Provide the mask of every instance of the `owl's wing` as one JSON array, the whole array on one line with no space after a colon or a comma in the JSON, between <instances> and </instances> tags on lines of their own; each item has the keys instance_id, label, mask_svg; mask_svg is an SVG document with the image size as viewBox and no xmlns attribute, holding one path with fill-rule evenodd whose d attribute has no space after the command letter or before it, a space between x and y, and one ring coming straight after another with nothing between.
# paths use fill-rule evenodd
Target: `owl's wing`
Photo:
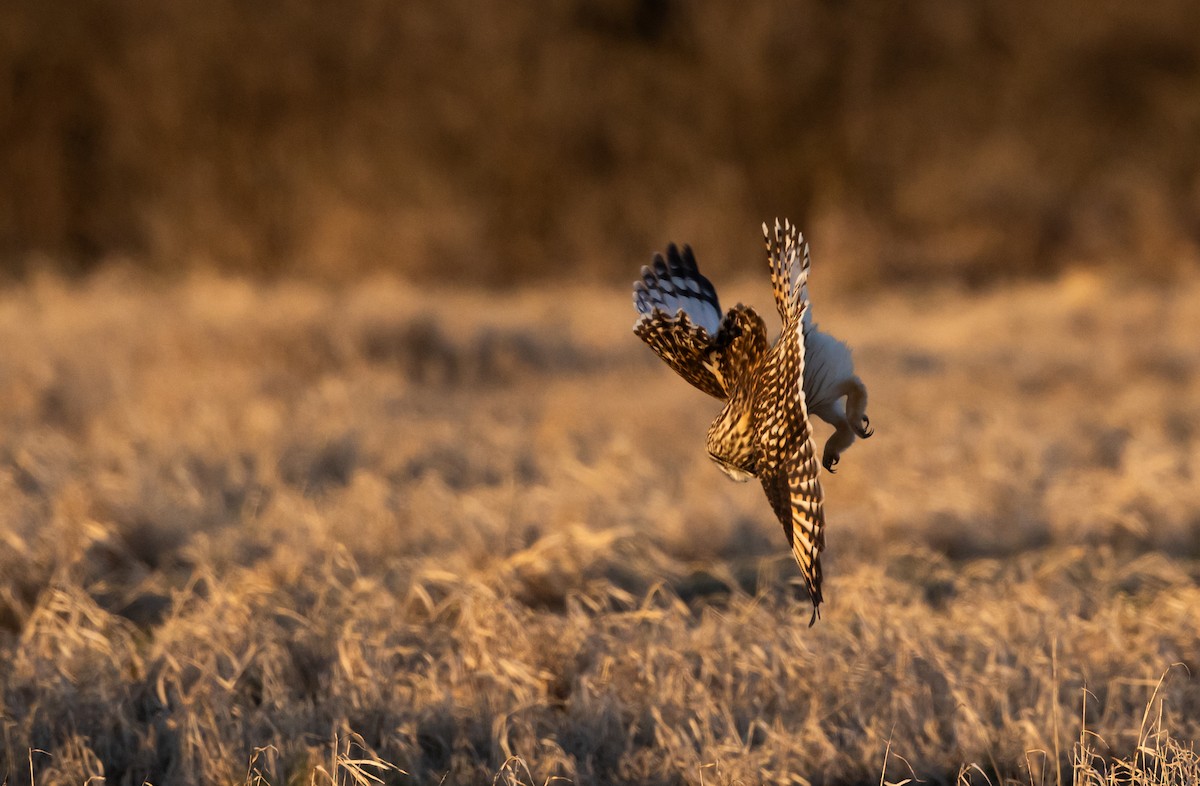
<instances>
[{"instance_id":1,"label":"owl's wing","mask_svg":"<svg viewBox=\"0 0 1200 786\"><path fill-rule=\"evenodd\" d=\"M776 217L773 233L764 221L762 228L776 303L782 322L786 323L798 304L803 304L802 318L807 332L812 319L808 298L807 281L811 263L808 243L795 225L785 218L783 226Z\"/></svg>"},{"instance_id":2,"label":"owl's wing","mask_svg":"<svg viewBox=\"0 0 1200 786\"><path fill-rule=\"evenodd\" d=\"M823 602L820 554L824 547L824 529L823 494L818 477L818 465L811 440L806 438L779 455L776 461L764 461L766 468L759 473L767 497L782 526L800 570L814 607L813 617L810 626L819 616L819 606Z\"/></svg>"},{"instance_id":3,"label":"owl's wing","mask_svg":"<svg viewBox=\"0 0 1200 786\"><path fill-rule=\"evenodd\" d=\"M759 475L766 495L783 528L810 594L814 609L811 625L819 616L819 606L822 601L820 554L824 546L823 494L819 480L819 469L802 381L805 373L805 343L803 324L809 305L807 300L808 250L803 238L790 223L781 228L776 221L774 238L763 225L776 301L785 326L765 365L758 417L763 454Z\"/></svg>"},{"instance_id":4,"label":"owl's wing","mask_svg":"<svg viewBox=\"0 0 1200 786\"><path fill-rule=\"evenodd\" d=\"M666 258L656 253L651 266L643 266L641 280L634 282L633 302L640 316L633 329L665 362L692 385L721 400L728 397L737 369L738 352L735 343L743 334L747 312L760 321L750 310L739 306L723 317L715 288L699 271L690 247L685 245L681 251L671 243Z\"/></svg>"}]
</instances>

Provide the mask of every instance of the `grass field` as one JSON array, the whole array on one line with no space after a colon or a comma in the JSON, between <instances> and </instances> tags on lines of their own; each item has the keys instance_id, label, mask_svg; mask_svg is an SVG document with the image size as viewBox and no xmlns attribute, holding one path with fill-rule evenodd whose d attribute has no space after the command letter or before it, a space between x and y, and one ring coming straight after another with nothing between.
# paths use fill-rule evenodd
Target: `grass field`
<instances>
[{"instance_id":1,"label":"grass field","mask_svg":"<svg viewBox=\"0 0 1200 786\"><path fill-rule=\"evenodd\" d=\"M366 783L483 784L853 784L921 778L930 783L1195 783L1200 764L1191 747L1200 726L1200 280L1153 288L1093 272L974 294L945 289L853 295L813 285L817 320L854 346L877 436L854 446L825 486L829 521L824 619L808 629L810 607L760 487L729 483L703 452L703 434L718 405L673 376L629 331L634 315L625 289L552 287L501 294L417 289L383 277L332 290L285 281L266 285L203 276L155 286L115 269L79 283L40 277L0 295L0 782L70 784ZM722 291L771 312L766 280L754 279Z\"/></svg>"}]
</instances>

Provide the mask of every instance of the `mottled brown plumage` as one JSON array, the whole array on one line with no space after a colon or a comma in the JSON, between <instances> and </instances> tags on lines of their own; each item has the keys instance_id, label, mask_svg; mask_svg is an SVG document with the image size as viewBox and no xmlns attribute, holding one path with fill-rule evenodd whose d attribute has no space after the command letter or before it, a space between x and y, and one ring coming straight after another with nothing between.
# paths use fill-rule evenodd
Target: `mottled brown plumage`
<instances>
[{"instance_id":1,"label":"mottled brown plumage","mask_svg":"<svg viewBox=\"0 0 1200 786\"><path fill-rule=\"evenodd\" d=\"M668 246L666 257L656 254L651 266L643 267L641 280L634 283L634 303L641 315L633 331L689 383L726 403L708 431L706 446L711 457L731 477L741 482L757 476L784 530L813 602L815 622L823 599L820 554L824 545L824 514L818 462L806 405L806 388L815 386L818 396L838 402L851 391L851 410L856 420L850 436L870 436L865 415L866 391L856 376L845 345L818 331L807 316L808 246L794 226L776 222L773 232L762 225L776 304L784 325L774 344L768 342L765 322L753 309L739 304L722 316L714 286L698 271L691 249ZM810 385L805 375L806 338L823 347L831 347L821 359L822 376ZM840 435L826 446L826 467L831 468L848 442ZM833 407L840 424L849 421L844 409Z\"/></svg>"}]
</instances>

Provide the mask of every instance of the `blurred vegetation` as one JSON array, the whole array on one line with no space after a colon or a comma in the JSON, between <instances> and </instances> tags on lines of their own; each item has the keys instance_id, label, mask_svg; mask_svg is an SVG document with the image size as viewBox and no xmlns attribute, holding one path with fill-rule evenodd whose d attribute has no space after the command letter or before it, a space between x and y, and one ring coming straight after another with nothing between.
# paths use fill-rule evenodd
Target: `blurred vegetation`
<instances>
[{"instance_id":1,"label":"blurred vegetation","mask_svg":"<svg viewBox=\"0 0 1200 786\"><path fill-rule=\"evenodd\" d=\"M1200 279L1161 288L1089 271L977 293L822 295L819 319L854 347L878 434L848 450L836 475L821 475L828 521L823 618L816 625L783 534L758 483L728 483L704 451L704 433L720 405L686 384L628 332L630 303L602 287L440 292L382 276L337 287L293 279L263 283L208 274L148 287L116 267L76 282L46 275L0 292L0 742L0 782L8 786L106 784L367 786L353 766L391 786L827 786L892 783L969 786L1196 786L1200 771L1200 343Z\"/></svg>"},{"instance_id":2,"label":"blurred vegetation","mask_svg":"<svg viewBox=\"0 0 1200 786\"><path fill-rule=\"evenodd\" d=\"M725 272L757 245L755 227L765 216L790 215L842 266L845 286L939 276L973 283L1116 259L1165 276L1197 261L1200 227L1200 9L1185 0L1149 4L1008 2L885 4L812 0L738 6L713 0L580 0L521 4L282 0L269 4L214 0L146 4L125 0L13 0L0 7L0 268L14 276L43 265L80 272L117 257L159 271L214 265L226 270L342 277L386 267L413 278L496 284L567 275L617 281L670 238L694 243L710 271Z\"/></svg>"}]
</instances>

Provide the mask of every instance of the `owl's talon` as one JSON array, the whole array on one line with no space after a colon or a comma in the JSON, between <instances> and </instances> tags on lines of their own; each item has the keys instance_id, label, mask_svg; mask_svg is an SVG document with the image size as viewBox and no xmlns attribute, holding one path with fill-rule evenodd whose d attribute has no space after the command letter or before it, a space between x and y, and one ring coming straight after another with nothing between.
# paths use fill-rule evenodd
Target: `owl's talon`
<instances>
[{"instance_id":1,"label":"owl's talon","mask_svg":"<svg viewBox=\"0 0 1200 786\"><path fill-rule=\"evenodd\" d=\"M874 435L874 429L870 427L870 422L869 417L864 414L862 417L862 424L854 430L860 438L867 439Z\"/></svg>"},{"instance_id":2,"label":"owl's talon","mask_svg":"<svg viewBox=\"0 0 1200 786\"><path fill-rule=\"evenodd\" d=\"M834 468L840 461L840 456L826 456L822 462L825 469L832 474L836 474L837 470Z\"/></svg>"}]
</instances>

